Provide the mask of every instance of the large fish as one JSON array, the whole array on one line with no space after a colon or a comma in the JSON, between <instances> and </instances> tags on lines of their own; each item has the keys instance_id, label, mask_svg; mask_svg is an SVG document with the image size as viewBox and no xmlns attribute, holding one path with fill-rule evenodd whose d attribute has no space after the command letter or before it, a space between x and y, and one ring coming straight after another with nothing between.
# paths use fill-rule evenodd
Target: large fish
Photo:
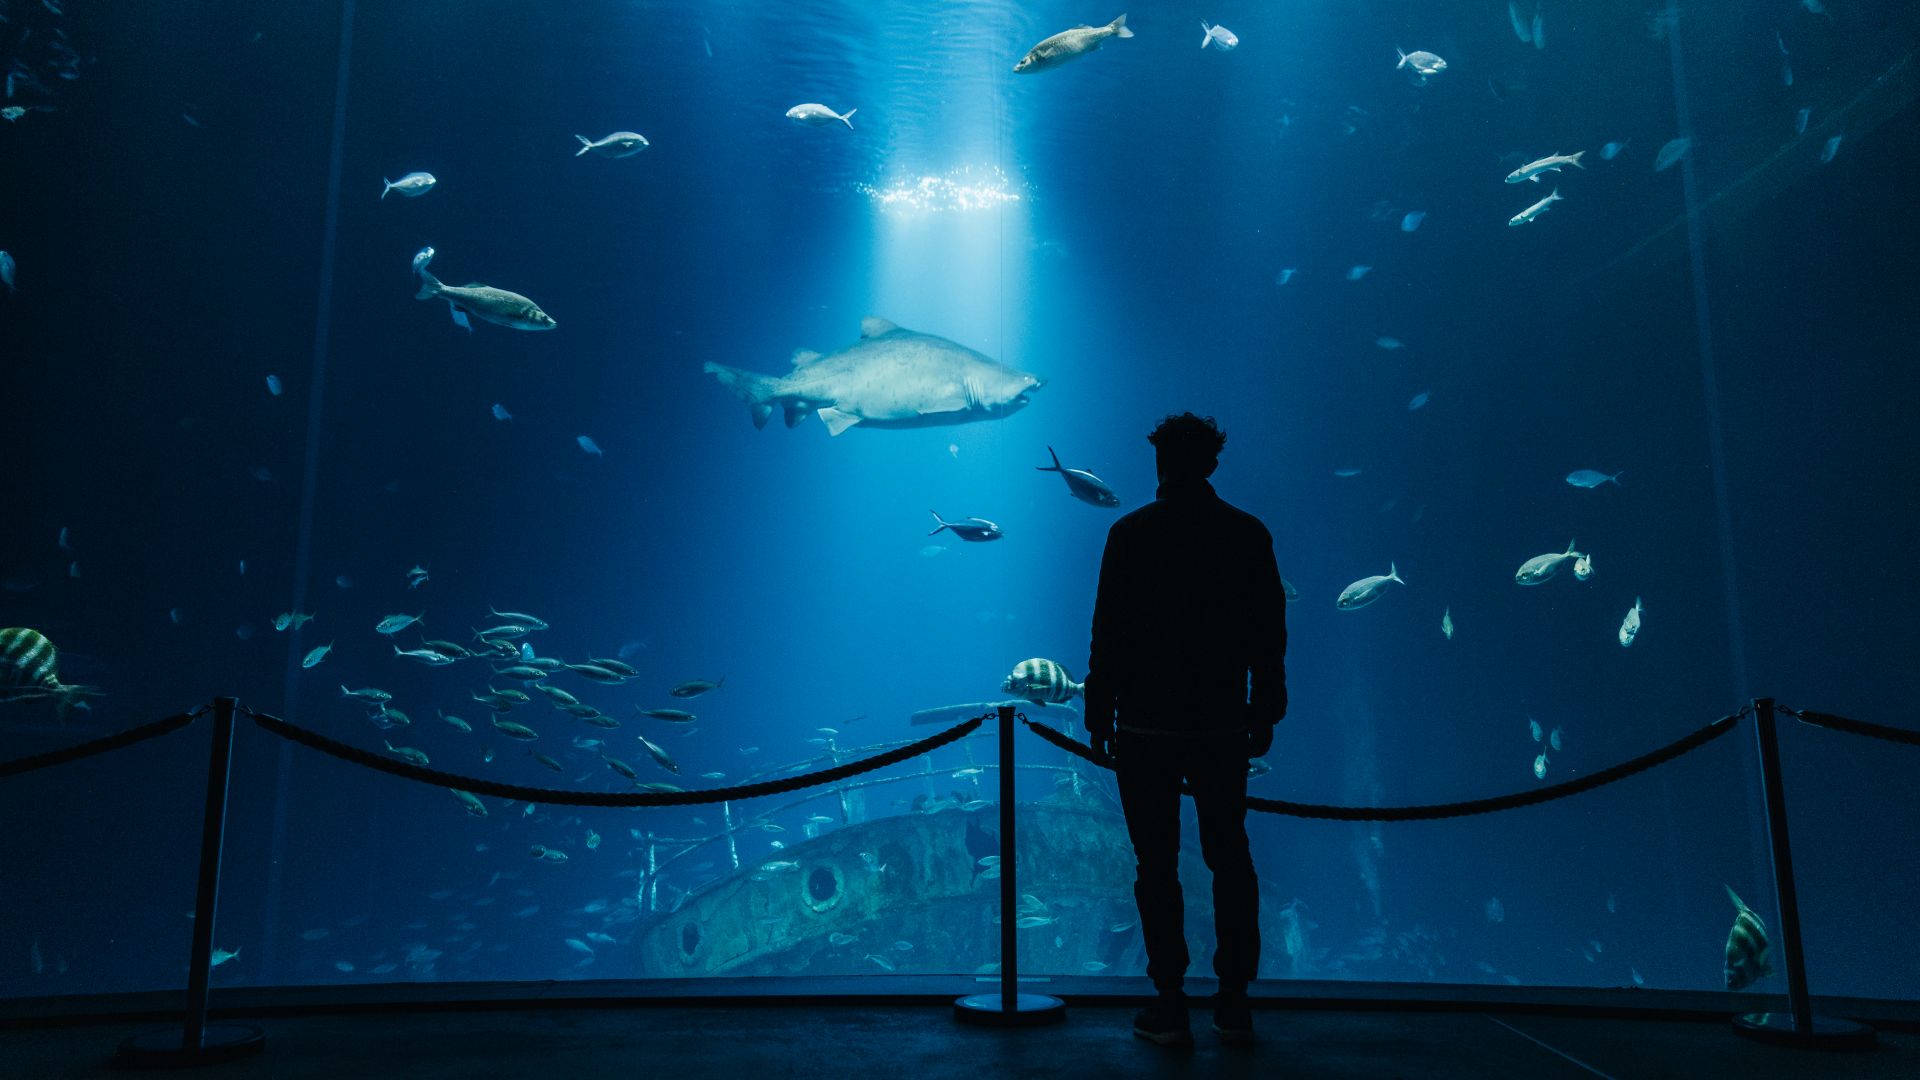
<instances>
[{"instance_id":1,"label":"large fish","mask_svg":"<svg viewBox=\"0 0 1920 1080\"><path fill-rule=\"evenodd\" d=\"M1013 693L1036 703L1062 704L1084 693L1084 684L1074 682L1065 668L1056 662L1045 658L1034 658L1020 662L1000 686L1003 691Z\"/></svg>"},{"instance_id":2,"label":"large fish","mask_svg":"<svg viewBox=\"0 0 1920 1080\"><path fill-rule=\"evenodd\" d=\"M1044 379L1012 368L941 337L907 330L878 317L863 318L861 341L830 356L802 350L794 355L794 371L784 376L758 374L709 362L703 368L749 404L755 428L764 428L776 405L783 409L786 425L793 428L815 411L835 437L856 424L884 429L948 425L1002 418L1029 404L1028 393L1044 386Z\"/></svg>"},{"instance_id":3,"label":"large fish","mask_svg":"<svg viewBox=\"0 0 1920 1080\"><path fill-rule=\"evenodd\" d=\"M1103 507L1116 507L1120 505L1120 498L1104 481L1086 470L1064 468L1055 452L1049 447L1049 452L1053 462L1052 466L1034 467L1039 471L1053 471L1062 475L1073 497L1093 505Z\"/></svg>"},{"instance_id":4,"label":"large fish","mask_svg":"<svg viewBox=\"0 0 1920 1080\"><path fill-rule=\"evenodd\" d=\"M65 684L58 679L58 651L51 641L38 631L23 627L0 628L0 703L54 699L61 721L66 720L81 698L100 695L104 692L94 687Z\"/></svg>"},{"instance_id":5,"label":"large fish","mask_svg":"<svg viewBox=\"0 0 1920 1080\"><path fill-rule=\"evenodd\" d=\"M1013 68L1014 73L1028 73L1051 69L1098 49L1109 38L1130 38L1135 35L1126 26L1126 15L1122 14L1105 26L1097 27L1082 25L1050 36L1032 48Z\"/></svg>"},{"instance_id":6,"label":"large fish","mask_svg":"<svg viewBox=\"0 0 1920 1080\"><path fill-rule=\"evenodd\" d=\"M444 299L457 311L465 312L492 323L515 329L533 331L554 329L557 322L529 298L510 291L476 283L463 286L447 286L426 269L433 256L430 247L416 256L413 266L422 283L416 295L417 300Z\"/></svg>"}]
</instances>

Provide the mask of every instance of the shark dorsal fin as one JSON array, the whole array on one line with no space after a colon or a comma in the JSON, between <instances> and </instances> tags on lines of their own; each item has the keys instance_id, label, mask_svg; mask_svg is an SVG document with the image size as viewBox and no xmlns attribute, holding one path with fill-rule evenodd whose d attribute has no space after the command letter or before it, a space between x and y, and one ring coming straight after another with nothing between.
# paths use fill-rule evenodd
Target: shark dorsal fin
<instances>
[{"instance_id":1,"label":"shark dorsal fin","mask_svg":"<svg viewBox=\"0 0 1920 1080\"><path fill-rule=\"evenodd\" d=\"M861 320L861 338L866 339L877 337L899 329L897 325L885 319L875 316L867 316Z\"/></svg>"},{"instance_id":2,"label":"shark dorsal fin","mask_svg":"<svg viewBox=\"0 0 1920 1080\"><path fill-rule=\"evenodd\" d=\"M794 350L791 359L792 365L796 368L803 367L821 358L821 353L805 349Z\"/></svg>"}]
</instances>

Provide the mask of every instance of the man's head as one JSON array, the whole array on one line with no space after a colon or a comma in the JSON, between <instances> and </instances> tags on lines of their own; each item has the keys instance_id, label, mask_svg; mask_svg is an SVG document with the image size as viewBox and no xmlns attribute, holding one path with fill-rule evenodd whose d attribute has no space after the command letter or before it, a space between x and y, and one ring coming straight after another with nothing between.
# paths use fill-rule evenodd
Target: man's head
<instances>
[{"instance_id":1,"label":"man's head","mask_svg":"<svg viewBox=\"0 0 1920 1080\"><path fill-rule=\"evenodd\" d=\"M1159 479L1162 483L1203 480L1211 476L1218 464L1218 456L1227 438L1213 417L1200 417L1189 411L1179 415L1166 417L1147 438L1155 447Z\"/></svg>"}]
</instances>

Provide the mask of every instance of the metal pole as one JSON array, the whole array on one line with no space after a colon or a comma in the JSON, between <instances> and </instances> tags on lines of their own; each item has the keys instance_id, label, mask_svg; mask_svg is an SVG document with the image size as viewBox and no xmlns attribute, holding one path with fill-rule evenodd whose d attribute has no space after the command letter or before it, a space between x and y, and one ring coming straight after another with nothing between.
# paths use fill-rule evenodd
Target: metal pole
<instances>
[{"instance_id":1,"label":"metal pole","mask_svg":"<svg viewBox=\"0 0 1920 1080\"><path fill-rule=\"evenodd\" d=\"M1770 697L1752 701L1775 889L1780 920L1779 943L1785 967L1789 1013L1746 1014L1735 1017L1736 1029L1753 1037L1800 1046L1831 1048L1853 1048L1873 1043L1874 1029L1850 1021L1814 1015L1808 990L1797 896L1790 847L1786 804L1777 737L1775 702Z\"/></svg>"},{"instance_id":2,"label":"metal pole","mask_svg":"<svg viewBox=\"0 0 1920 1080\"><path fill-rule=\"evenodd\" d=\"M740 869L740 863L729 801L723 801L723 820L729 851L731 867L735 870Z\"/></svg>"},{"instance_id":3,"label":"metal pole","mask_svg":"<svg viewBox=\"0 0 1920 1080\"><path fill-rule=\"evenodd\" d=\"M264 1034L259 1028L243 1025L207 1025L209 988L231 764L236 698L222 697L214 700L213 725L205 799L195 915L190 956L186 1017L179 1036L168 1030L130 1038L120 1045L120 1058L136 1064L171 1065L206 1063L250 1056L264 1048Z\"/></svg>"}]
</instances>

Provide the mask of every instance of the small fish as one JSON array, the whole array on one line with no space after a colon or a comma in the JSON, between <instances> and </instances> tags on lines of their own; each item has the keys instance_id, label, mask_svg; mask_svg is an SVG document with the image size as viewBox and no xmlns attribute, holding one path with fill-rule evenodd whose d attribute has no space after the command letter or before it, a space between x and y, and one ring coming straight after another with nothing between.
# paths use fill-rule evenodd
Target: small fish
<instances>
[{"instance_id":1,"label":"small fish","mask_svg":"<svg viewBox=\"0 0 1920 1080\"><path fill-rule=\"evenodd\" d=\"M575 938L566 938L564 944L571 950L589 955L594 955L594 951L585 941Z\"/></svg>"},{"instance_id":2,"label":"small fish","mask_svg":"<svg viewBox=\"0 0 1920 1080\"><path fill-rule=\"evenodd\" d=\"M1356 282L1362 280L1374 268L1370 265L1362 264L1357 264L1349 268L1346 274L1346 280Z\"/></svg>"},{"instance_id":3,"label":"small fish","mask_svg":"<svg viewBox=\"0 0 1920 1080\"><path fill-rule=\"evenodd\" d=\"M218 967L239 957L240 949L228 950L216 948L211 951L210 967Z\"/></svg>"},{"instance_id":4,"label":"small fish","mask_svg":"<svg viewBox=\"0 0 1920 1080\"><path fill-rule=\"evenodd\" d=\"M405 174L397 181L383 181L384 187L380 198L384 199L389 192L398 191L401 195L411 198L418 197L433 189L437 183L437 179L429 173L417 171Z\"/></svg>"},{"instance_id":5,"label":"small fish","mask_svg":"<svg viewBox=\"0 0 1920 1080\"><path fill-rule=\"evenodd\" d=\"M503 720L496 717L491 720L494 728L509 737L526 741L537 739L538 733L522 724L516 722Z\"/></svg>"},{"instance_id":6,"label":"small fish","mask_svg":"<svg viewBox=\"0 0 1920 1080\"><path fill-rule=\"evenodd\" d=\"M1546 46L1546 36L1544 30L1543 14L1537 7L1531 25L1531 35L1532 43L1537 50L1544 50Z\"/></svg>"},{"instance_id":7,"label":"small fish","mask_svg":"<svg viewBox=\"0 0 1920 1080\"><path fill-rule=\"evenodd\" d=\"M1397 573L1397 564L1390 564L1389 574L1365 577L1352 583L1342 591L1336 601L1336 607L1342 611L1355 611L1372 603L1383 595L1388 584L1393 583L1406 584Z\"/></svg>"},{"instance_id":8,"label":"small fish","mask_svg":"<svg viewBox=\"0 0 1920 1080\"><path fill-rule=\"evenodd\" d=\"M680 768L671 755L661 747L642 736L635 736L654 760L662 767L673 773L680 773Z\"/></svg>"},{"instance_id":9,"label":"small fish","mask_svg":"<svg viewBox=\"0 0 1920 1080\"><path fill-rule=\"evenodd\" d=\"M835 931L829 934L828 940L831 945L837 947L843 947L857 940L857 935L850 934Z\"/></svg>"},{"instance_id":10,"label":"small fish","mask_svg":"<svg viewBox=\"0 0 1920 1080\"><path fill-rule=\"evenodd\" d=\"M1769 958L1770 946L1766 926L1758 914L1754 912L1728 887L1723 885L1736 910L1735 920L1728 937L1725 952L1724 981L1727 991L1739 991L1771 973Z\"/></svg>"},{"instance_id":11,"label":"small fish","mask_svg":"<svg viewBox=\"0 0 1920 1080\"><path fill-rule=\"evenodd\" d=\"M274 374L270 374L265 377L265 383L271 395L276 397L281 395L283 391L283 383L279 376Z\"/></svg>"},{"instance_id":12,"label":"small fish","mask_svg":"<svg viewBox=\"0 0 1920 1080\"><path fill-rule=\"evenodd\" d=\"M1013 68L1014 73L1034 73L1055 68L1098 49L1110 38L1133 38L1133 32L1126 27L1126 15L1122 14L1103 27L1080 26L1049 36L1031 49Z\"/></svg>"},{"instance_id":13,"label":"small fish","mask_svg":"<svg viewBox=\"0 0 1920 1080\"><path fill-rule=\"evenodd\" d=\"M602 753L602 761L617 773L630 780L637 780L637 772L629 765L620 759L609 757Z\"/></svg>"},{"instance_id":14,"label":"small fish","mask_svg":"<svg viewBox=\"0 0 1920 1080\"><path fill-rule=\"evenodd\" d=\"M551 769L556 772L562 772L564 769L560 762L550 756L539 753L535 753L530 756L537 762Z\"/></svg>"},{"instance_id":15,"label":"small fish","mask_svg":"<svg viewBox=\"0 0 1920 1080\"><path fill-rule=\"evenodd\" d=\"M725 681L724 675L721 679L714 681L699 679L685 681L674 687L669 692L670 696L677 698L691 698L719 688Z\"/></svg>"},{"instance_id":16,"label":"small fish","mask_svg":"<svg viewBox=\"0 0 1920 1080\"><path fill-rule=\"evenodd\" d=\"M868 954L862 958L870 960L883 969L887 971L891 972L896 970L896 966L892 960L885 956L880 954Z\"/></svg>"},{"instance_id":17,"label":"small fish","mask_svg":"<svg viewBox=\"0 0 1920 1080\"><path fill-rule=\"evenodd\" d=\"M1055 918L1050 916L1028 915L1017 919L1015 924L1017 929L1028 929L1051 925L1056 922Z\"/></svg>"},{"instance_id":18,"label":"small fish","mask_svg":"<svg viewBox=\"0 0 1920 1080\"><path fill-rule=\"evenodd\" d=\"M1582 554L1574 562L1574 574L1577 580L1585 581L1590 578L1593 572L1593 563L1590 555Z\"/></svg>"},{"instance_id":19,"label":"small fish","mask_svg":"<svg viewBox=\"0 0 1920 1080\"><path fill-rule=\"evenodd\" d=\"M1428 404L1432 398L1429 392L1422 392L1417 394L1409 400L1407 407L1407 411L1416 411Z\"/></svg>"},{"instance_id":20,"label":"small fish","mask_svg":"<svg viewBox=\"0 0 1920 1080\"><path fill-rule=\"evenodd\" d=\"M970 517L960 522L949 522L941 518L937 511L930 511L938 523L936 529L929 532L929 536L935 535L944 530L950 530L963 541L972 542L982 542L1000 539L1003 534L1000 526L988 520L976 517Z\"/></svg>"},{"instance_id":21,"label":"small fish","mask_svg":"<svg viewBox=\"0 0 1920 1080\"><path fill-rule=\"evenodd\" d=\"M1427 211L1408 211L1402 218L1400 226L1402 232L1411 233L1418 229L1427 215Z\"/></svg>"},{"instance_id":22,"label":"small fish","mask_svg":"<svg viewBox=\"0 0 1920 1080\"><path fill-rule=\"evenodd\" d=\"M602 836L589 826L584 842L586 847L590 850L597 850L602 841Z\"/></svg>"},{"instance_id":23,"label":"small fish","mask_svg":"<svg viewBox=\"0 0 1920 1080\"><path fill-rule=\"evenodd\" d=\"M476 283L463 286L447 286L428 270L427 265L416 255L414 272L422 281L416 296L417 300L441 299L490 323L524 331L553 330L558 323L529 298L511 291ZM431 260L431 248L422 252Z\"/></svg>"},{"instance_id":24,"label":"small fish","mask_svg":"<svg viewBox=\"0 0 1920 1080\"><path fill-rule=\"evenodd\" d=\"M591 664L564 664L566 669L594 681L609 684L618 684L625 681L625 677L614 671Z\"/></svg>"},{"instance_id":25,"label":"small fish","mask_svg":"<svg viewBox=\"0 0 1920 1080\"><path fill-rule=\"evenodd\" d=\"M1624 470L1612 474L1590 469L1580 469L1569 473L1565 479L1566 483L1573 486L1588 489L1594 489L1610 482L1618 485L1620 476L1624 475Z\"/></svg>"},{"instance_id":26,"label":"small fish","mask_svg":"<svg viewBox=\"0 0 1920 1080\"><path fill-rule=\"evenodd\" d=\"M467 721L457 716L446 714L442 711L436 710L438 716L450 726L463 733L471 733L472 727Z\"/></svg>"},{"instance_id":27,"label":"small fish","mask_svg":"<svg viewBox=\"0 0 1920 1080\"><path fill-rule=\"evenodd\" d=\"M831 125L835 123L842 123L851 131L850 117L857 112L857 107L841 115L825 105L817 103L805 103L794 106L785 112L786 118L811 126Z\"/></svg>"},{"instance_id":28,"label":"small fish","mask_svg":"<svg viewBox=\"0 0 1920 1080\"><path fill-rule=\"evenodd\" d=\"M1663 172L1686 156L1691 147L1692 141L1691 137L1678 137L1663 145L1656 155L1654 166L1654 172Z\"/></svg>"},{"instance_id":29,"label":"small fish","mask_svg":"<svg viewBox=\"0 0 1920 1080\"><path fill-rule=\"evenodd\" d=\"M311 669L323 661L331 651L334 643L331 642L325 645L314 648L306 654L302 661L302 668Z\"/></svg>"},{"instance_id":30,"label":"small fish","mask_svg":"<svg viewBox=\"0 0 1920 1080\"><path fill-rule=\"evenodd\" d=\"M546 621L526 613L514 612L502 612L489 607L489 615L505 621L509 628L518 632L508 636L520 636L529 631L549 630L550 626Z\"/></svg>"},{"instance_id":31,"label":"small fish","mask_svg":"<svg viewBox=\"0 0 1920 1080\"><path fill-rule=\"evenodd\" d=\"M500 403L496 403L491 406L491 414L498 421L510 421L514 418L510 411Z\"/></svg>"},{"instance_id":32,"label":"small fish","mask_svg":"<svg viewBox=\"0 0 1920 1080\"><path fill-rule=\"evenodd\" d=\"M1565 200L1559 193L1556 187L1550 195L1521 211L1509 219L1508 226L1518 226L1528 223L1547 211L1553 203Z\"/></svg>"},{"instance_id":33,"label":"small fish","mask_svg":"<svg viewBox=\"0 0 1920 1080\"><path fill-rule=\"evenodd\" d=\"M1531 43L1532 39L1530 27L1520 14L1516 0L1509 0L1508 9L1511 27L1519 40L1523 43Z\"/></svg>"},{"instance_id":34,"label":"small fish","mask_svg":"<svg viewBox=\"0 0 1920 1080\"><path fill-rule=\"evenodd\" d=\"M579 700L567 691L540 683L536 683L534 689L542 693L558 705L580 705Z\"/></svg>"},{"instance_id":35,"label":"small fish","mask_svg":"<svg viewBox=\"0 0 1920 1080\"><path fill-rule=\"evenodd\" d=\"M1603 160L1612 160L1629 145L1629 141L1611 141L1604 144L1600 151L1601 156Z\"/></svg>"},{"instance_id":36,"label":"small fish","mask_svg":"<svg viewBox=\"0 0 1920 1080\"><path fill-rule=\"evenodd\" d=\"M592 456L604 456L604 452L591 436L585 435L576 436L576 442L582 451Z\"/></svg>"},{"instance_id":37,"label":"small fish","mask_svg":"<svg viewBox=\"0 0 1920 1080\"><path fill-rule=\"evenodd\" d=\"M1441 627L1442 632L1446 640L1450 641L1453 639L1455 630L1454 624L1450 614L1450 606L1443 613L1443 617Z\"/></svg>"},{"instance_id":38,"label":"small fish","mask_svg":"<svg viewBox=\"0 0 1920 1080\"><path fill-rule=\"evenodd\" d=\"M28 108L20 106L7 106L0 109L0 119L4 119L10 122L16 122L28 113ZM11 87L13 76L9 75L9 85Z\"/></svg>"},{"instance_id":39,"label":"small fish","mask_svg":"<svg viewBox=\"0 0 1920 1080\"><path fill-rule=\"evenodd\" d=\"M1108 963L1096 960L1091 960L1081 963L1082 970L1091 973L1098 973L1107 970L1110 966Z\"/></svg>"},{"instance_id":40,"label":"small fish","mask_svg":"<svg viewBox=\"0 0 1920 1080\"><path fill-rule=\"evenodd\" d=\"M1564 562L1580 558L1581 554L1575 550L1571 540L1565 553L1539 555L1528 560L1520 567L1515 576L1516 583L1525 586L1539 585L1555 576Z\"/></svg>"},{"instance_id":41,"label":"small fish","mask_svg":"<svg viewBox=\"0 0 1920 1080\"><path fill-rule=\"evenodd\" d=\"M570 860L565 853L555 849L548 848L539 844L534 844L530 846L530 855L545 862L556 864L562 864ZM531 804L528 809L532 809Z\"/></svg>"},{"instance_id":42,"label":"small fish","mask_svg":"<svg viewBox=\"0 0 1920 1080\"><path fill-rule=\"evenodd\" d=\"M1396 70L1409 68L1414 72L1419 83L1423 85L1429 78L1445 71L1448 65L1444 59L1431 52L1417 50L1410 53L1403 50L1396 50L1399 60L1396 66Z\"/></svg>"},{"instance_id":43,"label":"small fish","mask_svg":"<svg viewBox=\"0 0 1920 1080\"><path fill-rule=\"evenodd\" d=\"M423 615L415 615L396 614L383 617L375 627L376 632L385 635L392 635L403 629L418 623L422 620Z\"/></svg>"},{"instance_id":44,"label":"small fish","mask_svg":"<svg viewBox=\"0 0 1920 1080\"><path fill-rule=\"evenodd\" d=\"M1563 748L1562 743L1562 729L1556 727L1549 733L1547 742L1549 746L1553 751L1558 752Z\"/></svg>"},{"instance_id":45,"label":"small fish","mask_svg":"<svg viewBox=\"0 0 1920 1080\"><path fill-rule=\"evenodd\" d=\"M1781 66L1781 77L1783 85L1787 87L1792 87L1794 80L1793 71L1790 63L1783 62Z\"/></svg>"},{"instance_id":46,"label":"small fish","mask_svg":"<svg viewBox=\"0 0 1920 1080\"><path fill-rule=\"evenodd\" d=\"M643 135L628 131L617 131L598 140L592 140L580 135L575 136L581 145L575 156L579 157L591 152L607 158L619 159L634 155L647 149L651 145Z\"/></svg>"},{"instance_id":47,"label":"small fish","mask_svg":"<svg viewBox=\"0 0 1920 1080\"><path fill-rule=\"evenodd\" d=\"M695 715L681 710L671 709L642 709L636 706L635 711L637 715L667 722L685 724L693 723L698 719Z\"/></svg>"},{"instance_id":48,"label":"small fish","mask_svg":"<svg viewBox=\"0 0 1920 1080\"><path fill-rule=\"evenodd\" d=\"M770 873L779 873L797 871L801 865L796 861L788 860L776 860L761 864L760 869Z\"/></svg>"},{"instance_id":49,"label":"small fish","mask_svg":"<svg viewBox=\"0 0 1920 1080\"><path fill-rule=\"evenodd\" d=\"M1548 758L1546 753L1542 752L1535 759L1533 765L1533 772L1537 779L1544 779L1547 770Z\"/></svg>"},{"instance_id":50,"label":"small fish","mask_svg":"<svg viewBox=\"0 0 1920 1080\"><path fill-rule=\"evenodd\" d=\"M1363 470L1359 468L1350 467L1334 469L1333 475L1338 478L1350 478L1357 477L1363 474Z\"/></svg>"},{"instance_id":51,"label":"small fish","mask_svg":"<svg viewBox=\"0 0 1920 1080\"><path fill-rule=\"evenodd\" d=\"M1835 157L1842 143L1844 133L1833 135L1824 143L1818 160L1823 164L1831 162Z\"/></svg>"},{"instance_id":52,"label":"small fish","mask_svg":"<svg viewBox=\"0 0 1920 1080\"><path fill-rule=\"evenodd\" d=\"M423 751L416 748L406 747L395 747L388 741L383 741L386 749L395 756L418 766L426 766L430 764L429 756Z\"/></svg>"},{"instance_id":53,"label":"small fish","mask_svg":"<svg viewBox=\"0 0 1920 1080\"><path fill-rule=\"evenodd\" d=\"M1548 172L1558 172L1568 165L1583 169L1580 159L1584 156L1584 150L1570 155L1555 154L1524 164L1507 175L1505 182L1510 184L1530 181L1538 183L1541 175Z\"/></svg>"},{"instance_id":54,"label":"small fish","mask_svg":"<svg viewBox=\"0 0 1920 1080\"><path fill-rule=\"evenodd\" d=\"M1802 107L1796 114L1794 131L1796 135L1804 134L1810 119L1812 109L1808 107Z\"/></svg>"},{"instance_id":55,"label":"small fish","mask_svg":"<svg viewBox=\"0 0 1920 1080\"><path fill-rule=\"evenodd\" d=\"M1282 587L1286 603L1293 603L1298 601L1300 595L1298 589L1289 581L1283 577L1281 580Z\"/></svg>"},{"instance_id":56,"label":"small fish","mask_svg":"<svg viewBox=\"0 0 1920 1080\"><path fill-rule=\"evenodd\" d=\"M1529 728L1532 740L1537 743L1541 741L1543 737L1543 729L1537 720L1529 719Z\"/></svg>"},{"instance_id":57,"label":"small fish","mask_svg":"<svg viewBox=\"0 0 1920 1080\"><path fill-rule=\"evenodd\" d=\"M1221 52L1232 51L1239 43L1239 39L1230 30L1217 24L1211 26L1204 20L1200 20L1203 31L1203 39L1200 47L1204 49L1211 45Z\"/></svg>"},{"instance_id":58,"label":"small fish","mask_svg":"<svg viewBox=\"0 0 1920 1080\"><path fill-rule=\"evenodd\" d=\"M394 649L396 657L404 657L434 667L441 667L450 665L455 662L455 658L430 649L402 650L395 644Z\"/></svg>"},{"instance_id":59,"label":"small fish","mask_svg":"<svg viewBox=\"0 0 1920 1080\"><path fill-rule=\"evenodd\" d=\"M1053 462L1051 466L1035 467L1036 471L1047 471L1060 473L1065 481L1071 495L1078 500L1100 507L1118 507L1122 501L1106 482L1086 470L1065 468L1056 453L1050 445L1049 452Z\"/></svg>"},{"instance_id":60,"label":"small fish","mask_svg":"<svg viewBox=\"0 0 1920 1080\"><path fill-rule=\"evenodd\" d=\"M1275 284L1281 286L1287 285L1297 272L1297 268L1282 268L1278 273L1275 279Z\"/></svg>"},{"instance_id":61,"label":"small fish","mask_svg":"<svg viewBox=\"0 0 1920 1080\"><path fill-rule=\"evenodd\" d=\"M1634 605L1624 617L1618 631L1618 641L1622 647L1629 647L1633 645L1641 628L1642 622L1643 605L1640 597L1636 597Z\"/></svg>"}]
</instances>

